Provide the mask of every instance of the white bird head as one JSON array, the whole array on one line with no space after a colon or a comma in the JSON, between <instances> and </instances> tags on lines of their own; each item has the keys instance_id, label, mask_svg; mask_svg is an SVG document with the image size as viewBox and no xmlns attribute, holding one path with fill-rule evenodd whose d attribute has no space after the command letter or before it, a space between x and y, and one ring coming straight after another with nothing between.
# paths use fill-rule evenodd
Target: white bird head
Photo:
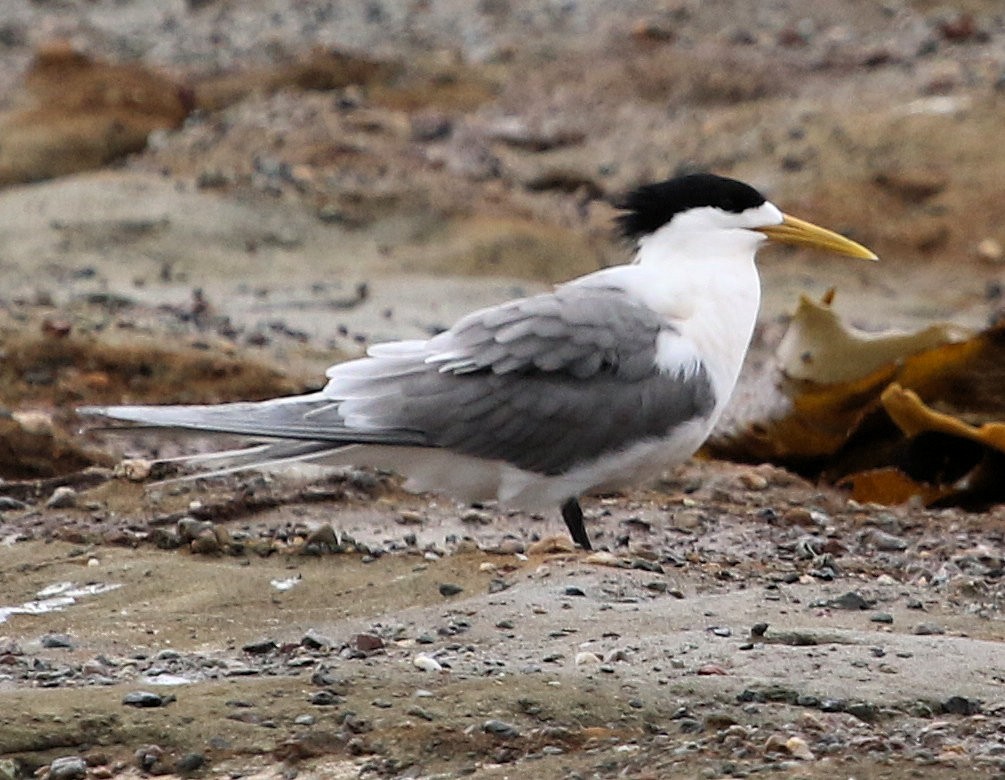
<instances>
[{"instance_id":1,"label":"white bird head","mask_svg":"<svg viewBox=\"0 0 1005 780\"><path fill-rule=\"evenodd\" d=\"M641 249L651 243L659 243L664 249L691 251L700 248L707 252L750 256L764 241L804 245L859 258L876 260L876 255L863 246L834 232L785 214L754 188L740 181L707 173L696 173L642 186L633 191L619 204L624 211L618 218L620 230L626 238L636 241Z\"/></svg>"}]
</instances>

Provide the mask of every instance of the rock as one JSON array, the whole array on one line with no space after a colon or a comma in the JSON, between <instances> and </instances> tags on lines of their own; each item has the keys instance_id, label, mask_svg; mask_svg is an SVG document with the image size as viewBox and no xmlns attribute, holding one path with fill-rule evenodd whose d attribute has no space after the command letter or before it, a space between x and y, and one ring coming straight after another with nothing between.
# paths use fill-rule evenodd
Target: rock
<instances>
[{"instance_id":1,"label":"rock","mask_svg":"<svg viewBox=\"0 0 1005 780\"><path fill-rule=\"evenodd\" d=\"M726 669L719 665L715 664L706 664L701 666L696 670L696 674L703 676L726 676L730 673Z\"/></svg>"},{"instance_id":2,"label":"rock","mask_svg":"<svg viewBox=\"0 0 1005 780\"><path fill-rule=\"evenodd\" d=\"M502 720L493 719L486 721L483 725L483 731L493 735L504 739L508 739L518 737L520 733L517 727Z\"/></svg>"},{"instance_id":3,"label":"rock","mask_svg":"<svg viewBox=\"0 0 1005 780\"><path fill-rule=\"evenodd\" d=\"M42 637L40 641L43 648L52 649L73 649L74 645L71 637L66 634L47 634Z\"/></svg>"},{"instance_id":4,"label":"rock","mask_svg":"<svg viewBox=\"0 0 1005 780\"><path fill-rule=\"evenodd\" d=\"M526 551L528 555L538 555L560 553L570 553L574 551L575 547L567 535L556 535L541 539L529 545Z\"/></svg>"},{"instance_id":5,"label":"rock","mask_svg":"<svg viewBox=\"0 0 1005 780\"><path fill-rule=\"evenodd\" d=\"M780 519L781 524L788 526L796 525L802 527L811 528L817 525L811 512L803 507L793 507L783 513Z\"/></svg>"},{"instance_id":6,"label":"rock","mask_svg":"<svg viewBox=\"0 0 1005 780\"><path fill-rule=\"evenodd\" d=\"M874 183L879 187L907 204L920 204L939 194L944 191L948 184L948 177L941 173L923 170L909 171L891 171L878 172L873 178Z\"/></svg>"},{"instance_id":7,"label":"rock","mask_svg":"<svg viewBox=\"0 0 1005 780\"><path fill-rule=\"evenodd\" d=\"M901 537L879 530L875 530L869 535L869 540L876 549L882 551L897 552L906 550L908 546L908 542Z\"/></svg>"},{"instance_id":8,"label":"rock","mask_svg":"<svg viewBox=\"0 0 1005 780\"><path fill-rule=\"evenodd\" d=\"M241 649L245 652L254 655L263 655L274 651L278 649L278 645L274 640L265 638L245 644Z\"/></svg>"},{"instance_id":9,"label":"rock","mask_svg":"<svg viewBox=\"0 0 1005 780\"><path fill-rule=\"evenodd\" d=\"M162 697L161 695L147 691L135 691L125 694L122 700L123 705L131 706L139 708L154 708L163 706L173 700L173 697Z\"/></svg>"},{"instance_id":10,"label":"rock","mask_svg":"<svg viewBox=\"0 0 1005 780\"><path fill-rule=\"evenodd\" d=\"M206 756L200 753L191 752L184 755L175 762L175 771L179 773L190 773L195 772L202 768L206 762Z\"/></svg>"},{"instance_id":11,"label":"rock","mask_svg":"<svg viewBox=\"0 0 1005 780\"><path fill-rule=\"evenodd\" d=\"M432 672L442 671L444 667L433 657L425 653L419 653L414 657L412 662L415 667L423 671Z\"/></svg>"},{"instance_id":12,"label":"rock","mask_svg":"<svg viewBox=\"0 0 1005 780\"><path fill-rule=\"evenodd\" d=\"M57 509L71 508L76 506L78 493L74 488L67 486L60 486L55 489L45 504L46 508Z\"/></svg>"},{"instance_id":13,"label":"rock","mask_svg":"<svg viewBox=\"0 0 1005 780\"><path fill-rule=\"evenodd\" d=\"M583 559L583 563L621 568L626 564L621 558L607 551L598 551L590 554Z\"/></svg>"},{"instance_id":14,"label":"rock","mask_svg":"<svg viewBox=\"0 0 1005 780\"><path fill-rule=\"evenodd\" d=\"M864 610L870 608L870 602L856 592L852 591L846 593L839 597L830 601L829 605L835 608L849 610Z\"/></svg>"},{"instance_id":15,"label":"rock","mask_svg":"<svg viewBox=\"0 0 1005 780\"><path fill-rule=\"evenodd\" d=\"M451 597L463 592L463 587L450 583L441 583L438 587L440 594L445 597Z\"/></svg>"},{"instance_id":16,"label":"rock","mask_svg":"<svg viewBox=\"0 0 1005 780\"><path fill-rule=\"evenodd\" d=\"M976 248L977 257L982 260L990 262L998 263L1005 259L1005 250L1000 242L993 238L985 238L979 242Z\"/></svg>"},{"instance_id":17,"label":"rock","mask_svg":"<svg viewBox=\"0 0 1005 780\"><path fill-rule=\"evenodd\" d=\"M575 665L578 666L598 664L602 662L602 657L595 653L587 651L583 651L576 654L574 661Z\"/></svg>"},{"instance_id":18,"label":"rock","mask_svg":"<svg viewBox=\"0 0 1005 780\"><path fill-rule=\"evenodd\" d=\"M981 713L981 703L978 701L960 696L952 696L940 704L943 713L967 716L975 715Z\"/></svg>"},{"instance_id":19,"label":"rock","mask_svg":"<svg viewBox=\"0 0 1005 780\"><path fill-rule=\"evenodd\" d=\"M797 736L793 736L786 740L785 745L786 750L793 756L802 760L812 761L816 759L805 740Z\"/></svg>"},{"instance_id":20,"label":"rock","mask_svg":"<svg viewBox=\"0 0 1005 780\"><path fill-rule=\"evenodd\" d=\"M306 648L312 650L320 650L328 647L332 647L333 643L330 639L321 635L313 629L309 629L301 639L301 645Z\"/></svg>"},{"instance_id":21,"label":"rock","mask_svg":"<svg viewBox=\"0 0 1005 780\"><path fill-rule=\"evenodd\" d=\"M48 776L49 780L77 780L86 776L87 772L87 765L84 759L78 756L59 757L51 762L49 769Z\"/></svg>"},{"instance_id":22,"label":"rock","mask_svg":"<svg viewBox=\"0 0 1005 780\"><path fill-rule=\"evenodd\" d=\"M761 491L766 489L769 485L768 480L761 474L755 471L747 471L740 474L739 480L746 489L754 491Z\"/></svg>"},{"instance_id":23,"label":"rock","mask_svg":"<svg viewBox=\"0 0 1005 780\"><path fill-rule=\"evenodd\" d=\"M576 586L569 586L564 589L563 593L565 596L576 597L585 597L586 593L580 588Z\"/></svg>"},{"instance_id":24,"label":"rock","mask_svg":"<svg viewBox=\"0 0 1005 780\"><path fill-rule=\"evenodd\" d=\"M353 643L356 648L365 653L372 653L384 648L385 644L382 638L376 635L368 633L361 633L353 636Z\"/></svg>"},{"instance_id":25,"label":"rock","mask_svg":"<svg viewBox=\"0 0 1005 780\"><path fill-rule=\"evenodd\" d=\"M319 706L335 706L339 704L343 701L342 697L329 690L323 690L315 693L309 698L310 705Z\"/></svg>"},{"instance_id":26,"label":"rock","mask_svg":"<svg viewBox=\"0 0 1005 780\"><path fill-rule=\"evenodd\" d=\"M941 635L945 633L945 629L938 625L933 623L919 623L912 630L913 634L918 636Z\"/></svg>"},{"instance_id":27,"label":"rock","mask_svg":"<svg viewBox=\"0 0 1005 780\"><path fill-rule=\"evenodd\" d=\"M163 755L163 749L156 745L151 744L143 746L136 750L134 754L134 759L136 764L141 770L150 771L158 762Z\"/></svg>"},{"instance_id":28,"label":"rock","mask_svg":"<svg viewBox=\"0 0 1005 780\"><path fill-rule=\"evenodd\" d=\"M313 715L306 714L297 716L294 720L295 725L306 726L311 726L316 723L316 719Z\"/></svg>"},{"instance_id":29,"label":"rock","mask_svg":"<svg viewBox=\"0 0 1005 780\"><path fill-rule=\"evenodd\" d=\"M12 510L14 511L28 508L28 504L8 496L0 496L0 511L7 511Z\"/></svg>"},{"instance_id":30,"label":"rock","mask_svg":"<svg viewBox=\"0 0 1005 780\"><path fill-rule=\"evenodd\" d=\"M153 468L153 461L137 458L133 459L126 459L120 462L115 472L129 481L137 482L141 482L149 478Z\"/></svg>"},{"instance_id":31,"label":"rock","mask_svg":"<svg viewBox=\"0 0 1005 780\"><path fill-rule=\"evenodd\" d=\"M876 612L869 617L870 621L875 623L886 624L891 624L895 621L891 614L883 612Z\"/></svg>"}]
</instances>

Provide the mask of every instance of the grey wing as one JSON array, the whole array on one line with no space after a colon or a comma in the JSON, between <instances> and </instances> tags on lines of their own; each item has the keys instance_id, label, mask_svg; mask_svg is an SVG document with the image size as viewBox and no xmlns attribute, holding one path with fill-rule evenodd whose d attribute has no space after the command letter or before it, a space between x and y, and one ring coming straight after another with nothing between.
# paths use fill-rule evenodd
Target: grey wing
<instances>
[{"instance_id":1,"label":"grey wing","mask_svg":"<svg viewBox=\"0 0 1005 780\"><path fill-rule=\"evenodd\" d=\"M656 352L661 338L680 338L669 323L619 289L567 285L552 293L531 297L474 313L428 342L409 342L375 348L371 360L332 368L326 394L337 400L347 425L353 428L421 433L429 444L474 456L505 461L526 470L553 475L608 452L621 450L637 440L663 436L682 423L709 413L714 405L709 377L700 363L679 372L659 371Z\"/></svg>"},{"instance_id":2,"label":"grey wing","mask_svg":"<svg viewBox=\"0 0 1005 780\"><path fill-rule=\"evenodd\" d=\"M80 411L153 426L175 427L304 442L302 447L277 446L262 455L261 461L315 456L354 443L444 447L460 453L511 463L519 468L545 474L561 473L574 465L623 448L640 439L663 436L686 421L709 414L715 402L705 367L696 363L679 372L661 370L656 366L660 342L680 338L671 325L620 289L567 285L551 293L523 299L470 314L448 331L429 340L396 342L371 348L369 357L331 367L327 386L319 393L267 401L206 406L139 406L91 407Z\"/></svg>"}]
</instances>

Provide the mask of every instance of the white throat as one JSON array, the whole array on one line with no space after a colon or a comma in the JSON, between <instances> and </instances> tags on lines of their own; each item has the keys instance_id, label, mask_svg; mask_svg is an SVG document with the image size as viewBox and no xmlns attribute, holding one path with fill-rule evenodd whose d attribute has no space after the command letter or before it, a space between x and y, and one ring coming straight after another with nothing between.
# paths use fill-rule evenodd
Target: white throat
<instances>
[{"instance_id":1,"label":"white throat","mask_svg":"<svg viewBox=\"0 0 1005 780\"><path fill-rule=\"evenodd\" d=\"M693 230L671 223L640 242L631 281L632 291L654 310L672 322L683 337L693 342L715 385L717 400L716 416L721 412L733 391L756 323L760 300L760 282L755 263L756 250L766 240L762 234L746 229Z\"/></svg>"}]
</instances>

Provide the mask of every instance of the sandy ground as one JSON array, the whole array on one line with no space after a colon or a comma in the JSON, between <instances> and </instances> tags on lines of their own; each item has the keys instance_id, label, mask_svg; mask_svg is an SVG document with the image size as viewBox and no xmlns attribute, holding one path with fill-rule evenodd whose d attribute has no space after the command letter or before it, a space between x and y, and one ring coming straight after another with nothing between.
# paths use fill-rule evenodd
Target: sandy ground
<instances>
[{"instance_id":1,"label":"sandy ground","mask_svg":"<svg viewBox=\"0 0 1005 780\"><path fill-rule=\"evenodd\" d=\"M785 3L630 3L451 3L0 3L0 101L13 107L34 45L62 35L89 53L158 68L180 80L288 61L316 44L346 46L407 65L388 84L254 94L154 136L148 149L108 168L0 191L2 403L45 435L50 424L110 466L122 454L151 458L199 451L208 441L79 432L74 405L124 400L205 401L276 394L319 385L324 367L383 339L429 335L472 308L534 291L625 256L609 235L610 199L631 182L699 166L752 180L787 210L856 236L884 256L877 266L775 251L764 259L765 304L753 359L767 355L799 293L838 288L837 310L865 329L917 326L940 318L980 327L1001 312L1003 161L997 147L1005 69L1005 24L996 3L809 3L798 16ZM132 777L147 774L219 777L742 777L760 773L805 778L997 777L1005 773L1005 633L1002 580L1005 515L1000 507L983 512L855 505L841 492L772 467L694 461L650 489L585 502L596 557L568 550L561 522L404 494L388 474L250 475L158 485L73 462L56 446L33 451L32 473L5 473L0 498L0 778ZM5 468L27 461L24 452L2 453Z\"/></svg>"}]
</instances>

